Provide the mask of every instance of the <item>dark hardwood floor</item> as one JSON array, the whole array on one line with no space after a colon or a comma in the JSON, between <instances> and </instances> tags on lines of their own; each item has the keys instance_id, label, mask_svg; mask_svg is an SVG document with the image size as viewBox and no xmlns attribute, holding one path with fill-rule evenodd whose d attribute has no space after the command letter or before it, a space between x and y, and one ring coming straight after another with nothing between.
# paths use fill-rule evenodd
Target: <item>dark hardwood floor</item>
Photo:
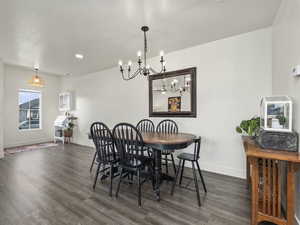
<instances>
[{"instance_id":1,"label":"dark hardwood floor","mask_svg":"<svg viewBox=\"0 0 300 225\"><path fill-rule=\"evenodd\" d=\"M145 184L143 188L142 201L142 208L137 207L137 194L136 185L122 184L119 199L108 197L108 182L99 182L94 192L92 188L94 173L89 174L89 168L92 157L93 149L75 145L62 145L46 149L20 153L6 157L0 161L0 225L97 225L101 224L114 225L168 224L175 225L250 225L250 205L249 194L245 187L245 180L204 172L203 174L207 184L208 194L205 196L200 182L202 201L203 207L198 207L195 193L184 189L176 188L174 196L170 196L171 183L164 183L162 187L162 200L157 203L150 184Z\"/></svg>"}]
</instances>

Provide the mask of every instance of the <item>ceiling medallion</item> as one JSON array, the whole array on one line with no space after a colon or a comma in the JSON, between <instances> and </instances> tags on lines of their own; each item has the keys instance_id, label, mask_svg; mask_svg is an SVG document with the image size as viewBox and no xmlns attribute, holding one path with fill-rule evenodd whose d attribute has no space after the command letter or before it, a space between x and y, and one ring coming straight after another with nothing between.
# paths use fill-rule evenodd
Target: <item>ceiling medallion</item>
<instances>
[{"instance_id":1,"label":"ceiling medallion","mask_svg":"<svg viewBox=\"0 0 300 225\"><path fill-rule=\"evenodd\" d=\"M39 69L37 68L33 69L35 70L35 75L33 76L32 77L29 82L30 85L36 87L44 87L44 83L43 79L39 76L38 77L38 73Z\"/></svg>"},{"instance_id":2,"label":"ceiling medallion","mask_svg":"<svg viewBox=\"0 0 300 225\"><path fill-rule=\"evenodd\" d=\"M149 77L149 75L153 74L157 74L164 73L166 70L165 66L164 53L163 51L160 51L160 58L161 68L160 72L155 71L148 63L147 65L147 39L146 32L149 31L149 27L145 26L144 25L141 29L144 33L144 45L143 60L142 57L142 52L140 51L139 50L137 54L138 58L137 64L138 62L138 69L134 72L132 74L132 63L130 60L126 66L123 66L123 64L121 60L119 62L120 71L122 75L123 80L130 80L134 78L139 75L143 75Z\"/></svg>"}]
</instances>

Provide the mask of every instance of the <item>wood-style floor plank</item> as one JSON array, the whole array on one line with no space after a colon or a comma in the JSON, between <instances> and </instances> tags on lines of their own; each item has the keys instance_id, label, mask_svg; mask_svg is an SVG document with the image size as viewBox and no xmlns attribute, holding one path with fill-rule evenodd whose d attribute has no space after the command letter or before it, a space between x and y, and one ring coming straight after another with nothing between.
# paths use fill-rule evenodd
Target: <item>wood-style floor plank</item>
<instances>
[{"instance_id":1,"label":"wood-style floor plank","mask_svg":"<svg viewBox=\"0 0 300 225\"><path fill-rule=\"evenodd\" d=\"M209 192L206 196L199 183L202 203L202 207L198 208L195 192L177 187L174 196L170 196L171 182L163 184L161 190L162 200L157 203L150 184L144 184L142 194L142 208L137 207L137 187L133 184L122 184L118 199L108 197L108 182L98 182L95 192L92 188L94 173L90 174L89 169L94 149L70 144L39 150L9 155L0 161L0 225L132 225L243 225L250 225L250 203L249 194L245 187L244 180L206 172L202 172ZM191 175L190 170L186 169L187 175ZM114 192L116 186L114 181Z\"/></svg>"}]
</instances>

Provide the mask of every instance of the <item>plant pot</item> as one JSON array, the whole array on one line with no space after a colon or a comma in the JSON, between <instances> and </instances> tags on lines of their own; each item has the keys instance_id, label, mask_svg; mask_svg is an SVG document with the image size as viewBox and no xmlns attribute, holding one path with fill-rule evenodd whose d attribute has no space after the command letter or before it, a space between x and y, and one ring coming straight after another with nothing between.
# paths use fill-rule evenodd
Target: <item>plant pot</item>
<instances>
[{"instance_id":1,"label":"plant pot","mask_svg":"<svg viewBox=\"0 0 300 225\"><path fill-rule=\"evenodd\" d=\"M64 137L68 137L69 138L73 136L73 130L67 129L68 130L64 130Z\"/></svg>"},{"instance_id":2,"label":"plant pot","mask_svg":"<svg viewBox=\"0 0 300 225\"><path fill-rule=\"evenodd\" d=\"M258 137L257 136L253 136L245 135L246 134L242 135L242 137L246 137L252 140L254 140Z\"/></svg>"}]
</instances>

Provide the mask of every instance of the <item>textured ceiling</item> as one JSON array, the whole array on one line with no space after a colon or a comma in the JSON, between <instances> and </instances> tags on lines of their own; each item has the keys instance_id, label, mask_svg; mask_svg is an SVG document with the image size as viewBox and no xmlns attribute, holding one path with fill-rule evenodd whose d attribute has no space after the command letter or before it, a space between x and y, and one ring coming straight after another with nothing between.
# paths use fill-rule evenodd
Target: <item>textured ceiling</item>
<instances>
[{"instance_id":1,"label":"textured ceiling","mask_svg":"<svg viewBox=\"0 0 300 225\"><path fill-rule=\"evenodd\" d=\"M77 75L88 73L115 66L119 58L136 60L136 51L143 48L143 37L139 27L146 25L150 26L149 39L149 48L151 57L157 55L160 49L168 52L250 31L271 25L282 0L47 0L0 0L0 57L7 63L31 67L38 63L41 70L59 74L71 73ZM80 61L73 56L77 53L84 54L84 59Z\"/></svg>"}]
</instances>

